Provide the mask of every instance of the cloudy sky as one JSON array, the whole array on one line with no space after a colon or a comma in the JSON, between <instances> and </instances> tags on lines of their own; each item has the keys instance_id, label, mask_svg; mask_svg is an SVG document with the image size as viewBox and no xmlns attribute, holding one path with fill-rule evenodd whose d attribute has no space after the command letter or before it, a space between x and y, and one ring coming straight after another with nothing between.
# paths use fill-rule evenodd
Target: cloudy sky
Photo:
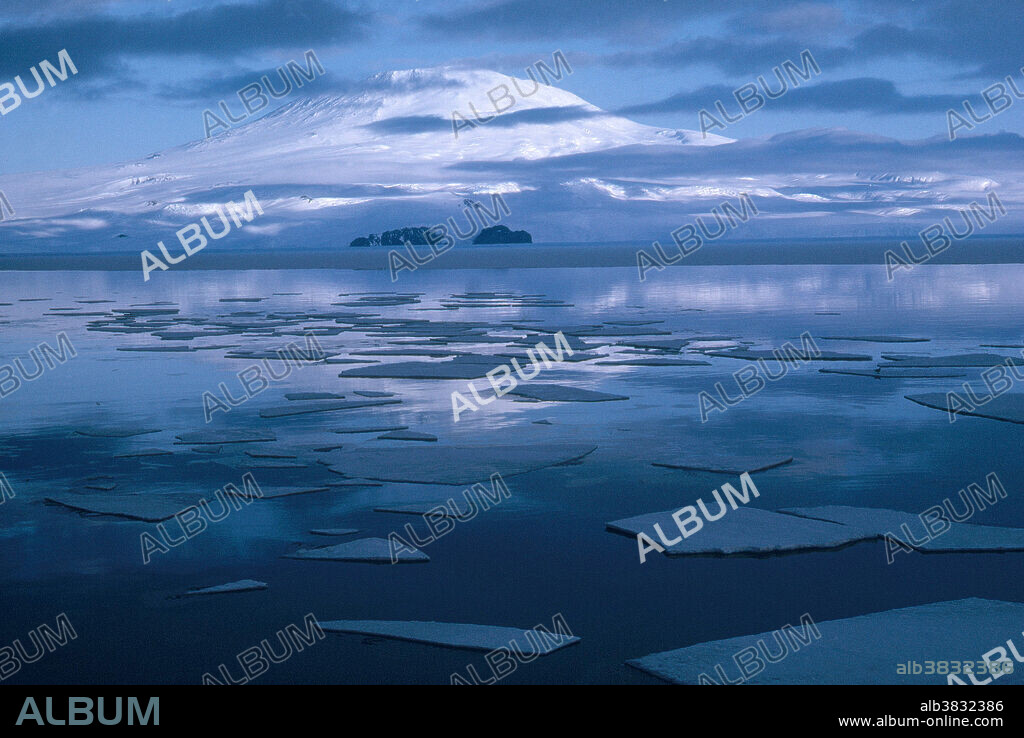
<instances>
[{"instance_id":1,"label":"cloudy sky","mask_svg":"<svg viewBox=\"0 0 1024 738\"><path fill-rule=\"evenodd\" d=\"M132 158L204 137L202 111L224 99L237 109L236 89L313 48L328 73L305 90L327 95L353 91L366 76L385 70L452 65L487 68L521 77L526 67L561 50L575 71L558 84L601 107L653 125L700 130L699 111L722 99L733 114L732 90L762 75L774 84L773 68L810 49L822 73L723 132L733 138L752 138L805 128L842 127L906 140L948 136L947 110L970 98L977 111L986 111L979 92L1009 76L1024 93L1023 14L1017 0L849 0L845 2L785 2L781 0L493 0L392 0L376 3L341 0L90 0L4 0L0 7L0 85L21 74L30 90L34 85L29 69L66 47L80 73L0 118L1 173L82 166ZM1024 132L1024 104L1019 103L977 128L975 133Z\"/></svg>"}]
</instances>

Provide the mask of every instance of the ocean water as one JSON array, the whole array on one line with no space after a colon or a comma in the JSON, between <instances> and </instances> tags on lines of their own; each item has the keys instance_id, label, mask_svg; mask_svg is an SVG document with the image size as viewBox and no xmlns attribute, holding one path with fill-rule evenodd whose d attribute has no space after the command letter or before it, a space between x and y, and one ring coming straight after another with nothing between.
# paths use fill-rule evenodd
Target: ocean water
<instances>
[{"instance_id":1,"label":"ocean water","mask_svg":"<svg viewBox=\"0 0 1024 738\"><path fill-rule=\"evenodd\" d=\"M798 368L740 404L701 422L697 396L729 378L745 361L709 357L710 367L601 366L591 362L557 364L533 379L628 396L624 402L527 404L507 396L453 421L451 394L469 381L339 378L346 365L306 365L239 407L204 422L202 394L224 382L236 397L243 393L236 373L255 362L224 357L227 349L177 353L123 352L117 348L177 344L148 335L89 331L90 314L163 301L187 318L265 321L268 314L360 312L410 320L486 322L492 335L523 335L502 322L566 328L615 321L653 321L676 337L726 335L769 349L810 333L822 349L860 354L988 352L1020 357L1020 351L979 346L1022 343L1024 265L925 266L888 282L880 266L838 266L705 266L669 268L640 282L632 268L419 271L391 283L383 273L344 270L168 271L144 284L137 272L0 272L0 326L0 366L19 356L31 372L30 350L66 331L78 354L0 399L0 466L16 495L0 504L0 648L65 612L78 638L8 678L8 683L198 683L222 663L238 674L236 655L312 612L318 619L426 620L531 627L561 615L582 643L520 666L505 683L657 683L624 662L649 653L796 624L805 612L820 621L969 596L1024 602L1023 554L898 554L889 566L881 542L860 543L840 550L759 557L652 557L641 566L635 541L604 530L608 521L690 504L731 478L655 467L650 462L685 456L794 456L794 464L756 475L760 509L841 504L921 512L995 471L1009 494L970 522L1024 528L1024 426L947 414L913 404L904 395L956 389L965 379L882 380L820 373L819 368L873 368L875 364L818 363ZM295 548L346 541L309 535L311 528L348 527L381 538L409 523L425 532L417 517L373 512L375 506L458 496L463 488L391 483L253 502L144 566L139 537L156 524L80 513L45 501L51 494L90 494L85 480L103 475L118 493L206 495L251 472L262 487L314 485L337 476L316 462L316 447L399 448L413 443L331 433L333 428L377 423L403 425L438 437L437 446L575 443L597 448L580 462L504 478L513 496L424 548L429 564L395 566L285 559ZM482 653L329 633L327 638L257 677L260 683L448 683L453 672L490 673ZM258 417L260 408L285 405L284 392L352 392L358 390L394 392L401 404L271 419ZM209 429L273 430L275 443L226 445L215 455L174 444L174 434ZM558 307L443 308L453 295L487 291L539 295L566 303ZM267 330L198 339L192 344L275 350L303 338ZM347 353L402 339L352 329L317 339L327 351ZM266 591L174 600L187 589L242 579L266 581ZM419 293L412 304L380 307L331 306L388 291ZM823 341L824 335L919 335L928 343L886 344ZM121 439L86 437L74 431L96 427L144 426L161 432ZM302 469L269 469L243 451L297 453ZM115 456L153 446L176 453L148 460ZM959 653L954 631L942 659L977 660L981 654ZM503 344L459 345L458 350L497 354ZM333 320L308 319L293 327L336 325Z\"/></svg>"}]
</instances>

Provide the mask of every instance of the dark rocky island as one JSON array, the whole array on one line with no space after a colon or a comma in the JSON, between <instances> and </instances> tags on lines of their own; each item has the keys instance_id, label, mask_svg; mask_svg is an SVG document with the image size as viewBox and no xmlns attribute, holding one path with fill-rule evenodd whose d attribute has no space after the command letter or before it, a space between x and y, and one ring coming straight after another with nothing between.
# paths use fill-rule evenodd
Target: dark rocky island
<instances>
[{"instance_id":1,"label":"dark rocky island","mask_svg":"<svg viewBox=\"0 0 1024 738\"><path fill-rule=\"evenodd\" d=\"M349 247L400 246L407 242L413 245L430 245L426 234L431 231L431 227L420 226L418 227L408 227L386 231L380 234L369 234L364 237L358 237L350 242ZM483 229L473 240L472 244L506 244L533 243L531 234L524 230L514 231L503 225L497 225ZM444 233L439 228L434 234L433 238L435 245Z\"/></svg>"},{"instance_id":2,"label":"dark rocky island","mask_svg":"<svg viewBox=\"0 0 1024 738\"><path fill-rule=\"evenodd\" d=\"M426 234L431 228L426 226L410 227L386 231L380 234L370 234L365 237L359 237L350 242L350 247L387 246L401 246L407 241L414 245L428 245Z\"/></svg>"},{"instance_id":3,"label":"dark rocky island","mask_svg":"<svg viewBox=\"0 0 1024 738\"><path fill-rule=\"evenodd\" d=\"M532 238L531 234L524 230L513 231L503 225L499 225L483 229L479 235L473 240L473 244L499 244L532 243Z\"/></svg>"}]
</instances>

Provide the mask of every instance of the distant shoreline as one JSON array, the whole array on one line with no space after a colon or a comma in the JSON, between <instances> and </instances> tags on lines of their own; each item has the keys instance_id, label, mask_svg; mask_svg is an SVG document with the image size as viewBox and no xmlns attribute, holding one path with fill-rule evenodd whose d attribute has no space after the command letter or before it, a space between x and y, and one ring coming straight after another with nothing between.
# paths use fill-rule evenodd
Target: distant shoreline
<instances>
[{"instance_id":1,"label":"distant shoreline","mask_svg":"<svg viewBox=\"0 0 1024 738\"><path fill-rule=\"evenodd\" d=\"M672 269L683 266L800 265L876 265L884 269L886 250L899 250L900 238L772 240L709 243L696 252L672 265ZM643 241L591 244L586 243L487 245L458 244L420 269L485 269L637 267L637 251L642 248L651 252L651 243ZM319 250L292 248L245 250L212 247L175 266L171 270L268 270L301 269L373 270L387 272L387 255L390 248L378 247ZM26 253L0 254L0 271L141 271L140 252L34 254ZM930 260L929 264L1024 264L1024 236L975 237L955 244ZM678 253L669 237L662 240L664 252L670 256ZM907 239L915 254L926 254L922 243Z\"/></svg>"}]
</instances>

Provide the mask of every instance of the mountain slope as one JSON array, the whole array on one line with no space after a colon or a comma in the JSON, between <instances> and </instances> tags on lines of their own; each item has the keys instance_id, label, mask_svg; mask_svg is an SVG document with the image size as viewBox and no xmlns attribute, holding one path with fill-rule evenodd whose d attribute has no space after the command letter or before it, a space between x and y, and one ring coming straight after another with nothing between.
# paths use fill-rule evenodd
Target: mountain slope
<instances>
[{"instance_id":1,"label":"mountain slope","mask_svg":"<svg viewBox=\"0 0 1024 738\"><path fill-rule=\"evenodd\" d=\"M1010 134L946 141L905 142L835 130L801 131L750 142L643 125L600 109L566 90L488 71L445 68L383 72L366 81L361 91L348 95L296 98L261 118L205 139L123 164L60 172L0 176L0 190L17 194L17 215L0 223L0 248L7 252L153 248L152 244L252 189L265 210L259 220L232 235L232 245L342 247L356 236L409 225L429 225L460 214L463 199L502 194L512 211L505 224L529 230L537 241L658 239L722 202L748 192L758 205L759 216L732 235L749 238L770 235L854 235L908 233L996 189L1005 203L1019 200L1022 139Z\"/></svg>"}]
</instances>

